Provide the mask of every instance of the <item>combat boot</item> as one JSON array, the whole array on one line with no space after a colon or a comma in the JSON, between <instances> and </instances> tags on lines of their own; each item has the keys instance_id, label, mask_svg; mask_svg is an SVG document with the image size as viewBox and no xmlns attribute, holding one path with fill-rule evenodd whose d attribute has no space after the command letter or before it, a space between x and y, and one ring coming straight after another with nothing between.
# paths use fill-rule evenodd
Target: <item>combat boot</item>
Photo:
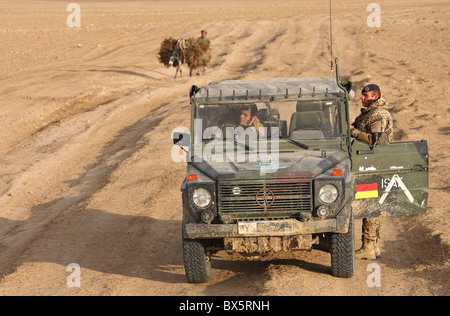
<instances>
[{"instance_id":1,"label":"combat boot","mask_svg":"<svg viewBox=\"0 0 450 316\"><path fill-rule=\"evenodd\" d=\"M376 257L382 256L381 255L381 253L379 247L379 239L376 239L375 244L375 251Z\"/></svg>"},{"instance_id":2,"label":"combat boot","mask_svg":"<svg viewBox=\"0 0 450 316\"><path fill-rule=\"evenodd\" d=\"M376 240L364 238L363 236L362 242L363 240L362 246L360 249L355 252L355 257L356 259L360 259L375 260L377 255L376 254Z\"/></svg>"}]
</instances>

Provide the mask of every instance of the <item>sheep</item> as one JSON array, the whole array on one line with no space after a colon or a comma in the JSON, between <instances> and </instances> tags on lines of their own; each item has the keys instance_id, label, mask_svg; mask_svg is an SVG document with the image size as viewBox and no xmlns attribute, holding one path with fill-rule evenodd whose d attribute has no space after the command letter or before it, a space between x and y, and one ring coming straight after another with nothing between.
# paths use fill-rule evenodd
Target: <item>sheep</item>
<instances>
[{"instance_id":1,"label":"sheep","mask_svg":"<svg viewBox=\"0 0 450 316\"><path fill-rule=\"evenodd\" d=\"M201 67L206 68L211 58L210 49L210 44L206 41L200 38L196 39L191 38L187 39L181 39L177 40L169 37L162 42L159 57L160 62L168 67L173 66L178 68L174 78L176 78L179 70L182 78L182 72L181 67L183 63L186 63L190 70L190 76L192 77L193 70Z\"/></svg>"}]
</instances>

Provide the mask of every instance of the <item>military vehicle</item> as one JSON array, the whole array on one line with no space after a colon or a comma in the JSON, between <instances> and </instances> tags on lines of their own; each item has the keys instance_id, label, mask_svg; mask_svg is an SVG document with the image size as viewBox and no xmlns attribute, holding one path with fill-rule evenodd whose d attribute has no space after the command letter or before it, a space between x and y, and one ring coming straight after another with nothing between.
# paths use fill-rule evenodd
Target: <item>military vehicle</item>
<instances>
[{"instance_id":1,"label":"military vehicle","mask_svg":"<svg viewBox=\"0 0 450 316\"><path fill-rule=\"evenodd\" d=\"M208 282L211 275L211 256L221 250L253 256L283 251L310 250L317 244L328 244L331 255L331 275L348 278L354 275L354 219L392 215L418 214L425 212L428 198L428 149L426 141L401 141L382 146L363 143L350 138L349 94L353 93L350 82L341 82L336 59L336 77L239 80L229 80L211 83L201 88L194 86L190 89L191 117L191 132L173 132L174 143L186 150L187 174L181 186L183 209L182 233L184 264L188 281L192 283Z\"/></svg>"}]
</instances>

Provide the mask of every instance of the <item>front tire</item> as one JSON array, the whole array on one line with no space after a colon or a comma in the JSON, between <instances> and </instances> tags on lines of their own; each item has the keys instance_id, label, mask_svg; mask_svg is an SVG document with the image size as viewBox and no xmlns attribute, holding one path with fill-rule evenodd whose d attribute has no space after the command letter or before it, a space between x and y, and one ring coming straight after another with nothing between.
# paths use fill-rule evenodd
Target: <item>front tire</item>
<instances>
[{"instance_id":1,"label":"front tire","mask_svg":"<svg viewBox=\"0 0 450 316\"><path fill-rule=\"evenodd\" d=\"M205 248L199 241L190 239L183 239L183 253L185 270L187 278L189 283L203 283L208 282L211 276L211 263L210 259L206 254Z\"/></svg>"},{"instance_id":2,"label":"front tire","mask_svg":"<svg viewBox=\"0 0 450 316\"><path fill-rule=\"evenodd\" d=\"M354 244L354 234L353 213L350 211L350 215L348 231L347 233L335 233L331 234L331 274L334 276L344 278L351 278L354 274L355 251Z\"/></svg>"}]
</instances>

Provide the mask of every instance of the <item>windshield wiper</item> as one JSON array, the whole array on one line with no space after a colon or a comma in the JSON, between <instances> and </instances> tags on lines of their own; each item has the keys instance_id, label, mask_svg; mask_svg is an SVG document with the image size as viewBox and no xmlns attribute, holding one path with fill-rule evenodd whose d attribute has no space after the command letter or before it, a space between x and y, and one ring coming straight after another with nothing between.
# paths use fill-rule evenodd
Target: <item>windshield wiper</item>
<instances>
[{"instance_id":1,"label":"windshield wiper","mask_svg":"<svg viewBox=\"0 0 450 316\"><path fill-rule=\"evenodd\" d=\"M299 142L289 138L279 137L282 139L284 139L291 143L296 145L301 148L305 149L309 149L309 147L305 144Z\"/></svg>"}]
</instances>

